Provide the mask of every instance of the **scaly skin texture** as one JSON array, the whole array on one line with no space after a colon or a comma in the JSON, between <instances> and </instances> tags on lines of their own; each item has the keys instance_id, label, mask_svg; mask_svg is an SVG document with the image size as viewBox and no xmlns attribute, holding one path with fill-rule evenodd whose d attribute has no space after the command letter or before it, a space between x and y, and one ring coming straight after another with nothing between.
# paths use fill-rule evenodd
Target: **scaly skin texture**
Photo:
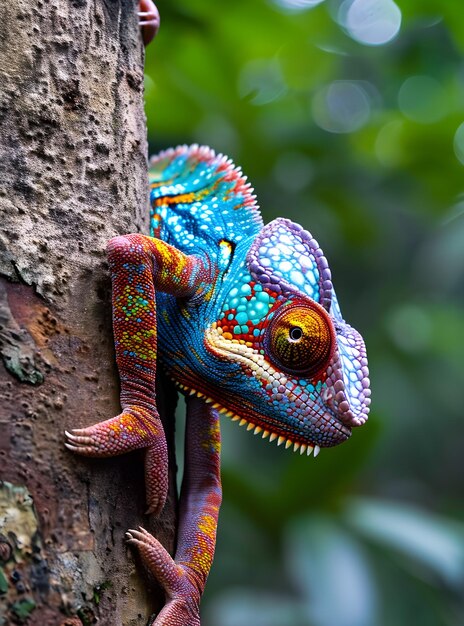
<instances>
[{"instance_id":1,"label":"scaly skin texture","mask_svg":"<svg viewBox=\"0 0 464 626\"><path fill-rule=\"evenodd\" d=\"M139 21L139 26L141 30L142 38L145 47L154 39L159 29L160 19L158 10L155 4L150 0L139 0L139 9L138 13Z\"/></svg>"},{"instance_id":2,"label":"scaly skin texture","mask_svg":"<svg viewBox=\"0 0 464 626\"><path fill-rule=\"evenodd\" d=\"M264 226L251 188L240 171L226 158L205 147L183 146L162 153L151 161L151 237L135 234L113 238L107 245L113 285L113 320L117 363L121 380L121 414L100 424L67 433L67 448L87 456L110 456L138 448L144 448L148 510L157 514L165 503L167 487L167 446L156 408L155 381L158 360L188 398L185 471L180 500L180 522L175 559L144 528L128 531L128 542L139 549L142 559L166 590L167 604L154 623L158 626L193 626L199 624L199 603L212 562L221 493L219 469L220 442L218 413L224 413L266 438L309 455L347 440L353 427L362 425L368 417L370 394L366 354L362 336L343 320L333 287L329 266L316 240L300 226L282 218Z\"/></svg>"}]
</instances>

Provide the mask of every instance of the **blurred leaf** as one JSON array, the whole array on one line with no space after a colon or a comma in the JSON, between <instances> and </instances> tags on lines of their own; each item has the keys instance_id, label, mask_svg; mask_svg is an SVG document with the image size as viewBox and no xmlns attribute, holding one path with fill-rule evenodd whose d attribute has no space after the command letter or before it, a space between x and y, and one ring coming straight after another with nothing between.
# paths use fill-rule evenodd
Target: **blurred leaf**
<instances>
[{"instance_id":1,"label":"blurred leaf","mask_svg":"<svg viewBox=\"0 0 464 626\"><path fill-rule=\"evenodd\" d=\"M397 551L407 558L426 566L443 579L445 583L462 591L464 583L464 525L460 526L450 520L411 506L384 501L353 499L347 510L346 518L354 528L369 538ZM420 575L421 570L414 570Z\"/></svg>"},{"instance_id":2,"label":"blurred leaf","mask_svg":"<svg viewBox=\"0 0 464 626\"><path fill-rule=\"evenodd\" d=\"M204 142L232 157L253 183L265 222L280 215L300 223L317 238L327 257L344 316L366 339L371 373L373 410L367 425L355 430L349 442L308 459L270 445L224 421L223 463L224 505L220 522L217 557L205 600L205 608L220 588L234 591L219 604L210 625L223 624L222 613L252 625L261 617L280 626L311 625L326 610L335 614L346 603L340 581L332 591L329 580L339 581L337 553L349 586L351 573L365 591L352 591L359 604L360 621L371 612L375 626L418 624L425 626L457 626L464 623L459 539L464 518L462 503L464 424L462 408L464 291L463 162L464 83L463 76L464 9L459 0L394 0L403 15L399 35L385 45L368 46L354 40L345 29L344 15L352 0L327 0L316 5L298 0L298 11L282 6L287 0L216 2L212 0L157 0L163 21L157 40L147 50L146 106L152 152L176 143ZM295 574L283 547L301 538L302 597L294 599ZM422 504L421 513L397 503L405 499ZM372 570L371 589L362 578ZM369 500L351 500L358 495L371 494ZM306 599L317 587L322 595ZM294 520L306 520L298 532ZM427 513L431 507L443 516Z\"/></svg>"},{"instance_id":3,"label":"blurred leaf","mask_svg":"<svg viewBox=\"0 0 464 626\"><path fill-rule=\"evenodd\" d=\"M288 623L294 626L310 626L310 622L306 620L301 606L293 599L286 598L278 593L265 593L257 591L252 591L245 589L234 589L219 595L209 608L206 614L206 626L215 626L219 624L223 626L281 626Z\"/></svg>"},{"instance_id":4,"label":"blurred leaf","mask_svg":"<svg viewBox=\"0 0 464 626\"><path fill-rule=\"evenodd\" d=\"M314 515L297 520L287 531L286 552L287 565L294 584L301 592L305 600L307 612L315 626L368 626L377 623L377 593L370 565L359 542L345 532L329 516Z\"/></svg>"}]
</instances>

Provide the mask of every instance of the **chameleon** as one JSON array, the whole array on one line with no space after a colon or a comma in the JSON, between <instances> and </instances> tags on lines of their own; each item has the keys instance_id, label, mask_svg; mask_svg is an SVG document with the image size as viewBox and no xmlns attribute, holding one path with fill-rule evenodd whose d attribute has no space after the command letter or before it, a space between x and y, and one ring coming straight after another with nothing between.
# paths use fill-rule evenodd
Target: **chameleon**
<instances>
[{"instance_id":1,"label":"chameleon","mask_svg":"<svg viewBox=\"0 0 464 626\"><path fill-rule=\"evenodd\" d=\"M330 267L316 239L299 225L282 217L264 225L253 190L243 173L229 159L205 146L191 145L168 149L150 160L150 236L135 233L110 239L107 250L112 280L112 303L116 358L121 384L121 414L98 424L66 433L68 449L83 455L104 457L144 448L148 513L159 514L167 496L167 446L156 406L155 383L158 361L186 397L187 407L185 469L180 498L179 529L174 559L146 529L129 530L127 541L138 549L143 561L164 588L167 602L153 624L157 626L198 626L200 600L213 559L219 510L221 502L219 414L224 414L265 439L307 455L317 456L321 449L337 445L349 439L353 428L366 423L370 402L369 376L365 345L361 335L343 319L332 282Z\"/></svg>"}]
</instances>

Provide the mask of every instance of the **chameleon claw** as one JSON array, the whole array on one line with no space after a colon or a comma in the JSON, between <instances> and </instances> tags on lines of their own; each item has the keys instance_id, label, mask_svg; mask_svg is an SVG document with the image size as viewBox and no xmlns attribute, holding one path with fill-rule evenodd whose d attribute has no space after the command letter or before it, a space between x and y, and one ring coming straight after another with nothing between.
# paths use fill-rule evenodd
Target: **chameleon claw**
<instances>
[{"instance_id":1,"label":"chameleon claw","mask_svg":"<svg viewBox=\"0 0 464 626\"><path fill-rule=\"evenodd\" d=\"M76 445L70 444L65 442L65 447L71 451L78 454L85 456L94 456L94 448L90 446L81 445L81 444Z\"/></svg>"},{"instance_id":2,"label":"chameleon claw","mask_svg":"<svg viewBox=\"0 0 464 626\"><path fill-rule=\"evenodd\" d=\"M165 504L165 497L157 496L159 497L153 497L153 503L150 503L148 507L144 513L147 516L152 515L158 517L163 509ZM151 494L147 493L147 499L150 499L150 495Z\"/></svg>"},{"instance_id":3,"label":"chameleon claw","mask_svg":"<svg viewBox=\"0 0 464 626\"><path fill-rule=\"evenodd\" d=\"M76 442L83 436L79 433L84 432L83 429L74 429L70 432L71 431L65 431L65 434L66 438Z\"/></svg>"},{"instance_id":4,"label":"chameleon claw","mask_svg":"<svg viewBox=\"0 0 464 626\"><path fill-rule=\"evenodd\" d=\"M137 530L133 529L129 529L125 535L129 535L129 540L134 541L142 542L144 541L156 545L156 539L147 531L143 527L139 526Z\"/></svg>"},{"instance_id":5,"label":"chameleon claw","mask_svg":"<svg viewBox=\"0 0 464 626\"><path fill-rule=\"evenodd\" d=\"M92 443L92 439L91 438L87 436L77 435L65 431L66 436L72 443L79 444L83 444L88 445Z\"/></svg>"},{"instance_id":6,"label":"chameleon claw","mask_svg":"<svg viewBox=\"0 0 464 626\"><path fill-rule=\"evenodd\" d=\"M125 533L125 537L128 543L136 543L138 540L136 536L134 535L138 532L132 529L130 529Z\"/></svg>"},{"instance_id":7,"label":"chameleon claw","mask_svg":"<svg viewBox=\"0 0 464 626\"><path fill-rule=\"evenodd\" d=\"M82 429L78 428L76 429L72 429L72 431L65 431L65 434L68 436L73 436L74 434L78 434L86 431L84 430L86 429Z\"/></svg>"},{"instance_id":8,"label":"chameleon claw","mask_svg":"<svg viewBox=\"0 0 464 626\"><path fill-rule=\"evenodd\" d=\"M158 10L155 4L150 0L140 0L139 5L138 18L139 16L139 25L141 29L143 42L146 47L156 35L159 29L160 22L160 18Z\"/></svg>"}]
</instances>

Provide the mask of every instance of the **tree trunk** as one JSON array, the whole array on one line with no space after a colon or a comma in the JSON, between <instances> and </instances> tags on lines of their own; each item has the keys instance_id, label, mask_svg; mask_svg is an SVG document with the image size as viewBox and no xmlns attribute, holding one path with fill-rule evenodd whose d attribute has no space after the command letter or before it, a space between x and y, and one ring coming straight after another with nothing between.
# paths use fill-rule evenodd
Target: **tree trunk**
<instances>
[{"instance_id":1,"label":"tree trunk","mask_svg":"<svg viewBox=\"0 0 464 626\"><path fill-rule=\"evenodd\" d=\"M0 34L0 160L1 164L0 217L0 478L0 579L0 624L33 624L38 626L93 623L129 626L145 624L161 599L123 543L125 530L146 523L143 466L138 453L101 461L75 456L63 446L63 430L92 424L119 413L118 390L111 331L110 283L105 255L106 240L117 234L147 230L146 133L143 106L143 55L134 3L129 0L2 0ZM170 549L173 540L174 506L170 498L162 519L147 526Z\"/></svg>"}]
</instances>

